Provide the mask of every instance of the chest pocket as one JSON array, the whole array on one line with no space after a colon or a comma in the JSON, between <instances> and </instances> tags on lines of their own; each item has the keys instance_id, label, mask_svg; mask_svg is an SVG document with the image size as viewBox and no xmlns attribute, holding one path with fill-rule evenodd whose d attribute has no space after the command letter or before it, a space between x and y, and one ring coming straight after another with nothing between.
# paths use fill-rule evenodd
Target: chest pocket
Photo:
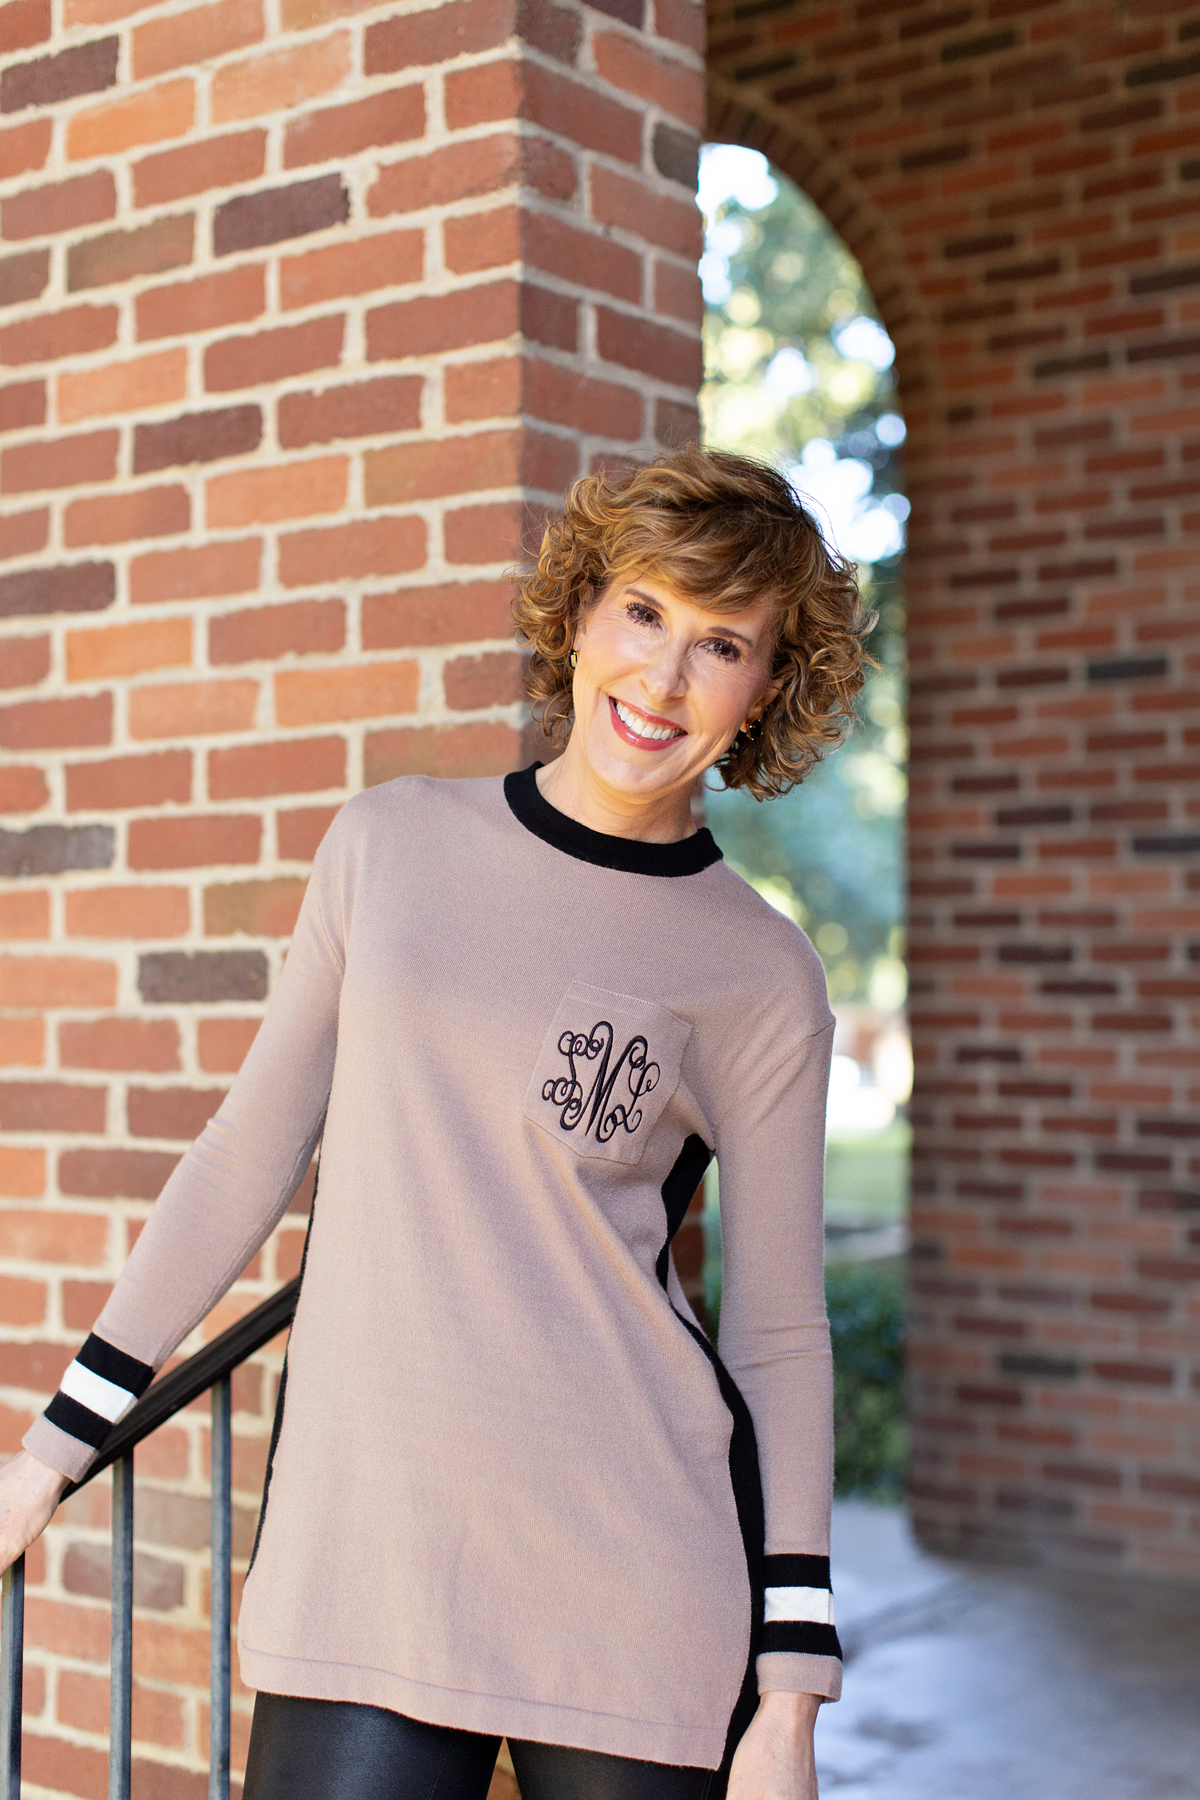
<instances>
[{"instance_id":1,"label":"chest pocket","mask_svg":"<svg viewBox=\"0 0 1200 1800\"><path fill-rule=\"evenodd\" d=\"M522 1105L524 1116L582 1156L638 1164L651 1133L678 1084L682 1057L693 1026L667 1009L647 1001L574 981L565 993L541 1047Z\"/></svg>"}]
</instances>

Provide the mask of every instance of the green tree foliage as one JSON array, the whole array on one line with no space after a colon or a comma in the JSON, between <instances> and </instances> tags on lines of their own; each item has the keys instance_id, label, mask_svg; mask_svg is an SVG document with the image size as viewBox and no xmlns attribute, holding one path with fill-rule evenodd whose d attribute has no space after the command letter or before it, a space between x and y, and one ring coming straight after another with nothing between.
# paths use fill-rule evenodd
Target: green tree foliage
<instances>
[{"instance_id":1,"label":"green tree foliage","mask_svg":"<svg viewBox=\"0 0 1200 1800\"><path fill-rule=\"evenodd\" d=\"M908 1446L904 1396L905 1277L902 1270L892 1264L865 1262L832 1263L826 1269L826 1289L834 1362L835 1492L891 1500L901 1497Z\"/></svg>"},{"instance_id":2,"label":"green tree foliage","mask_svg":"<svg viewBox=\"0 0 1200 1800\"><path fill-rule=\"evenodd\" d=\"M741 794L711 793L709 821L730 860L810 933L825 963L832 999L866 999L888 1008L903 998L903 810L906 797L904 711L904 613L900 563L904 501L900 449L903 437L887 343L858 265L819 211L789 180L772 170L746 202L712 178L716 159L748 155L719 146L707 150L705 382L701 400L706 442L766 458L787 471L802 491L816 496L815 515L858 561L864 593L880 617L867 647L877 662L861 698L859 726L849 744L786 799L759 806Z\"/></svg>"}]
</instances>

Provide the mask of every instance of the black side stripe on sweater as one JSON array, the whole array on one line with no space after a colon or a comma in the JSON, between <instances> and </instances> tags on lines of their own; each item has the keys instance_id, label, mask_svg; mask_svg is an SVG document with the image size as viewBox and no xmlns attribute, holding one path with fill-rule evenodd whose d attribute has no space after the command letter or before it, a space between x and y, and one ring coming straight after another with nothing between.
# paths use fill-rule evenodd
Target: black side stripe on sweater
<instances>
[{"instance_id":1,"label":"black side stripe on sweater","mask_svg":"<svg viewBox=\"0 0 1200 1800\"><path fill-rule=\"evenodd\" d=\"M45 1417L59 1429L94 1449L100 1448L113 1426L132 1406L153 1380L154 1369L93 1333L64 1373L59 1389L46 1410Z\"/></svg>"}]
</instances>

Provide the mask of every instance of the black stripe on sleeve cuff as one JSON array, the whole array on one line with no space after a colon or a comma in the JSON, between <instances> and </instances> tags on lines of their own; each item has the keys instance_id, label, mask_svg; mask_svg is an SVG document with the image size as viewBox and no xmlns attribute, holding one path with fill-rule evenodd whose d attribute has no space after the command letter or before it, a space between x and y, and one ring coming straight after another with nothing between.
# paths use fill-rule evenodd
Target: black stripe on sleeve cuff
<instances>
[{"instance_id":1,"label":"black stripe on sleeve cuff","mask_svg":"<svg viewBox=\"0 0 1200 1800\"><path fill-rule=\"evenodd\" d=\"M113 1428L109 1421L60 1391L54 1397L45 1411L45 1418L60 1430L95 1449L99 1449Z\"/></svg>"},{"instance_id":2,"label":"black stripe on sleeve cuff","mask_svg":"<svg viewBox=\"0 0 1200 1800\"><path fill-rule=\"evenodd\" d=\"M763 1625L759 1653L790 1652L841 1658L842 1652L836 1628L832 1625L809 1622L770 1621Z\"/></svg>"},{"instance_id":3,"label":"black stripe on sleeve cuff","mask_svg":"<svg viewBox=\"0 0 1200 1800\"><path fill-rule=\"evenodd\" d=\"M831 1589L830 1559L827 1555L805 1554L777 1554L764 1557L764 1585L769 1588L780 1587L807 1587Z\"/></svg>"},{"instance_id":4,"label":"black stripe on sleeve cuff","mask_svg":"<svg viewBox=\"0 0 1200 1800\"><path fill-rule=\"evenodd\" d=\"M94 1333L87 1338L75 1360L84 1368L136 1397L140 1397L152 1382L154 1371L151 1366L118 1349Z\"/></svg>"}]
</instances>

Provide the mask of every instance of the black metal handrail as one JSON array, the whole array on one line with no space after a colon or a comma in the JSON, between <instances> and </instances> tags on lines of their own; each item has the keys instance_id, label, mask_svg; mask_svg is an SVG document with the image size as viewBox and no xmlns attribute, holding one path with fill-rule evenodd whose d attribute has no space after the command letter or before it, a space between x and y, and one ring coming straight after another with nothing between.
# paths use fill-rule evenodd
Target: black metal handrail
<instances>
[{"instance_id":1,"label":"black metal handrail","mask_svg":"<svg viewBox=\"0 0 1200 1800\"><path fill-rule=\"evenodd\" d=\"M134 1450L146 1437L205 1392L212 1391L212 1532L210 1622L210 1800L228 1800L230 1763L231 1607L231 1385L234 1370L292 1321L300 1286L298 1276L151 1387L113 1430L85 1477L63 1491L65 1499L107 1468L113 1467L109 1800L130 1800L131 1762ZM20 1800L23 1664L24 1556L4 1574L0 1607L0 1800Z\"/></svg>"}]
</instances>

